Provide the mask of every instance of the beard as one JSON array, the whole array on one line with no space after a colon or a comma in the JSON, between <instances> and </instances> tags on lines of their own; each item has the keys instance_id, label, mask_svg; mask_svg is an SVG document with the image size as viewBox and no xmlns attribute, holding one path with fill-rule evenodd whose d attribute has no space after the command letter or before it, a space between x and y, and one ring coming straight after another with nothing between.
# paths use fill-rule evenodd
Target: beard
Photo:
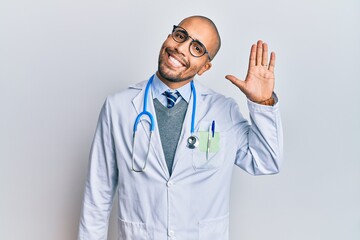
<instances>
[{"instance_id":1,"label":"beard","mask_svg":"<svg viewBox=\"0 0 360 240\"><path fill-rule=\"evenodd\" d=\"M166 66L165 62L167 57L168 57L169 53L175 53L175 51L171 50L168 48L162 48L159 56L158 65L158 72L161 77L170 82L174 82L176 83L186 81L191 79L194 78L195 75L183 76L184 71L188 70L189 69L188 65L185 70L178 72L175 71Z\"/></svg>"}]
</instances>

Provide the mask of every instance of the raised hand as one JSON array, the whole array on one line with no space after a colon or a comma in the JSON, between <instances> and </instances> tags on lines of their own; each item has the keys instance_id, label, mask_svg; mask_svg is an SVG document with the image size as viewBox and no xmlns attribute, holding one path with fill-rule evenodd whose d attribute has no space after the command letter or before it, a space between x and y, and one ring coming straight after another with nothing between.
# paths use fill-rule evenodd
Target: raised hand
<instances>
[{"instance_id":1,"label":"raised hand","mask_svg":"<svg viewBox=\"0 0 360 240\"><path fill-rule=\"evenodd\" d=\"M251 101L259 103L271 98L274 87L274 81L275 53L271 51L269 65L268 62L268 45L260 40L257 43L252 45L250 55L249 61L249 65L247 75L244 81L239 79L232 75L226 75L225 78L229 80L241 90Z\"/></svg>"}]
</instances>

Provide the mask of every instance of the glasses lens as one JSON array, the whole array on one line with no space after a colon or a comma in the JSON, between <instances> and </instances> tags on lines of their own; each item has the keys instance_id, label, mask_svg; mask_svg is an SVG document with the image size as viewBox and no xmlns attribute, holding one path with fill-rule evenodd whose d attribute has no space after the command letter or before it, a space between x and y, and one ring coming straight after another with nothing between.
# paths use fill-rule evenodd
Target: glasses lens
<instances>
[{"instance_id":1,"label":"glasses lens","mask_svg":"<svg viewBox=\"0 0 360 240\"><path fill-rule=\"evenodd\" d=\"M188 36L188 34L184 30L177 28L175 28L172 34L173 39L177 42L181 43L187 40Z\"/></svg>"},{"instance_id":2,"label":"glasses lens","mask_svg":"<svg viewBox=\"0 0 360 240\"><path fill-rule=\"evenodd\" d=\"M193 41L190 46L190 51L193 56L199 57L203 56L206 52L206 50L203 44L198 41Z\"/></svg>"}]
</instances>

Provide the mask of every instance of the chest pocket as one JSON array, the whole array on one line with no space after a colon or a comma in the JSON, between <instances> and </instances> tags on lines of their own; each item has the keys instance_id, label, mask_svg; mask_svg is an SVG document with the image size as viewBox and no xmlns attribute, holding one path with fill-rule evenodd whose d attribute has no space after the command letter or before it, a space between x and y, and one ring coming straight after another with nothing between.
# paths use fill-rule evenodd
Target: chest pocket
<instances>
[{"instance_id":1,"label":"chest pocket","mask_svg":"<svg viewBox=\"0 0 360 240\"><path fill-rule=\"evenodd\" d=\"M225 142L226 136L225 138L225 133L220 130L218 126L215 126L215 131L213 137L212 130L212 122L204 121L199 123L199 127L195 133L199 140L199 146L192 150L192 157L193 167L196 169L212 169L217 168L221 166L224 160Z\"/></svg>"}]
</instances>

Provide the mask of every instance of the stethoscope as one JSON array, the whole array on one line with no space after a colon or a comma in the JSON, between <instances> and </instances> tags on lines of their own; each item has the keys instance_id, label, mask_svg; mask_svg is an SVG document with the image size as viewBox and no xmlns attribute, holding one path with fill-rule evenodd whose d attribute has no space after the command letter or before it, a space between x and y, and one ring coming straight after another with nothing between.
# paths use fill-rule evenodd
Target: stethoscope
<instances>
[{"instance_id":1,"label":"stethoscope","mask_svg":"<svg viewBox=\"0 0 360 240\"><path fill-rule=\"evenodd\" d=\"M151 141L153 133L155 127L154 118L153 116L147 109L149 90L153 81L154 74L149 80L146 86L145 91L143 109L143 111L139 113L135 120L133 131L132 155L132 171L137 172L141 172L145 171L145 169L148 159L151 145ZM148 147L145 161L143 166L141 169L137 169L134 167L135 163L135 140L137 128L142 116L148 116L150 123L150 131ZM191 124L190 135L187 140L187 147L190 149L194 149L199 146L199 141L198 137L194 134L195 124L196 102L196 89L192 80L190 83L191 88L191 92L193 100L193 104L191 120Z\"/></svg>"}]
</instances>

